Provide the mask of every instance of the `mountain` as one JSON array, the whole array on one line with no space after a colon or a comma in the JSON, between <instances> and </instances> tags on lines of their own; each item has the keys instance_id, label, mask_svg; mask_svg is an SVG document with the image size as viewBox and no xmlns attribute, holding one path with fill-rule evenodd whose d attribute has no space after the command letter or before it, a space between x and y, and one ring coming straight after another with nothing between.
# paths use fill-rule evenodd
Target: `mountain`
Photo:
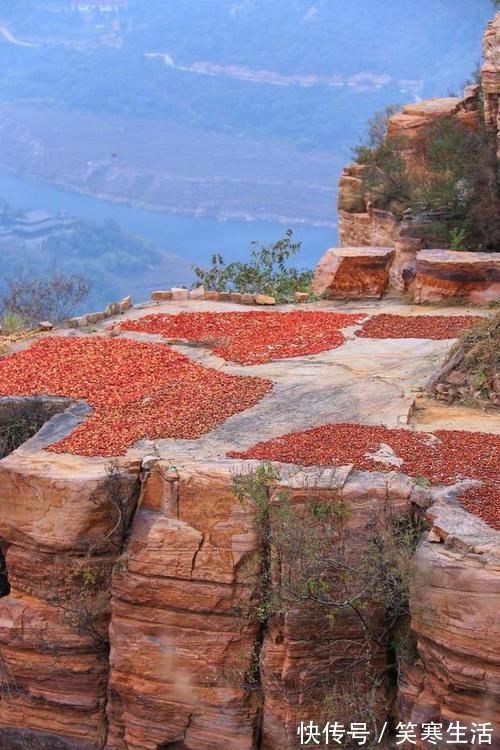
<instances>
[{"instance_id":1,"label":"mountain","mask_svg":"<svg viewBox=\"0 0 500 750\"><path fill-rule=\"evenodd\" d=\"M207 130L286 141L308 148L345 149L359 138L368 115L388 103L435 96L452 87L458 89L479 58L482 30L491 12L491 0L422 0L417 7L412 0L386 0L382 3L354 0L348 4L340 0L190 0L186 2L128 0L115 12L89 12L87 4L64 0L21 0L0 11L3 38L0 47L0 63L7 74L0 83L2 100L35 101L38 106L61 107L169 120Z\"/></svg>"}]
</instances>

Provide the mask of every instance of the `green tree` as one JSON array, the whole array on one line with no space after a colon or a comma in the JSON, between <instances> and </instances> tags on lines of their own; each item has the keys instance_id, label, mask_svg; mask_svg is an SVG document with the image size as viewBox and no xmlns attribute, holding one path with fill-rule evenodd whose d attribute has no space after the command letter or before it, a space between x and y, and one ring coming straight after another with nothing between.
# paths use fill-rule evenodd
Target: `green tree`
<instances>
[{"instance_id":1,"label":"green tree","mask_svg":"<svg viewBox=\"0 0 500 750\"><path fill-rule=\"evenodd\" d=\"M207 289L221 292L234 291L243 293L272 295L279 302L293 301L295 291L309 292L313 274L311 270L288 267L289 260L298 253L301 247L301 242L293 242L293 232L289 228L283 237L271 245L264 245L258 242L252 242L253 247L248 262L237 261L227 264L219 253L212 255L212 266L208 270L194 264L193 269L199 283L204 285Z\"/></svg>"}]
</instances>

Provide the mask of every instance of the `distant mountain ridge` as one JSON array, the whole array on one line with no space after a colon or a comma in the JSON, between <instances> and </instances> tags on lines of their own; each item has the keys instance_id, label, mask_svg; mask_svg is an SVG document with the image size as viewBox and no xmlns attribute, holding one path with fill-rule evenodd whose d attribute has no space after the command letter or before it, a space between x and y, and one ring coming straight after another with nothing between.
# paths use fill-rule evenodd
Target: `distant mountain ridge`
<instances>
[{"instance_id":1,"label":"distant mountain ridge","mask_svg":"<svg viewBox=\"0 0 500 750\"><path fill-rule=\"evenodd\" d=\"M458 88L480 57L481 36L491 11L491 0L422 0L416 10L413 0L386 0L382 3L354 0L349 5L339 0L191 0L177 3L149 0L131 0L117 13L71 12L71 0L21 0L0 11L0 63L7 74L0 83L0 94L4 100L35 100L38 106L53 106L173 120L181 124L254 137L289 141L308 148L346 149L346 142L356 142L370 113L392 102L440 95L450 87ZM149 55L168 55L174 64L163 65Z\"/></svg>"}]
</instances>

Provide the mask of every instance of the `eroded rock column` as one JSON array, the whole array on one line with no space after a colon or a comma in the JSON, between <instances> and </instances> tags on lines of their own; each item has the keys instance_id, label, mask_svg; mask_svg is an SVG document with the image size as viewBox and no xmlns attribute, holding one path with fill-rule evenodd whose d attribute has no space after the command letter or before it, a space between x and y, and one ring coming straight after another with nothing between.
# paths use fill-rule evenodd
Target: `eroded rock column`
<instances>
[{"instance_id":1,"label":"eroded rock column","mask_svg":"<svg viewBox=\"0 0 500 750\"><path fill-rule=\"evenodd\" d=\"M258 726L259 702L253 692L244 689L245 675L251 669L258 624L248 616L250 601L255 585L255 575L246 564L255 549L256 540L250 519L234 496L230 475L200 468L176 470L161 462L152 470L140 509L137 514L123 564L117 566L113 577L109 705L109 750L163 750L167 748L185 748L189 750L252 750Z\"/></svg>"},{"instance_id":2,"label":"eroded rock column","mask_svg":"<svg viewBox=\"0 0 500 750\"><path fill-rule=\"evenodd\" d=\"M106 736L105 706L108 666L109 578L117 553L113 531L115 521L106 496L107 468L103 460L88 460L20 450L0 462L0 537L7 549L6 557L11 593L0 599L0 665L2 686L0 704L0 748L10 750L101 750ZM129 465L121 477L132 497L137 481L137 469Z\"/></svg>"}]
</instances>

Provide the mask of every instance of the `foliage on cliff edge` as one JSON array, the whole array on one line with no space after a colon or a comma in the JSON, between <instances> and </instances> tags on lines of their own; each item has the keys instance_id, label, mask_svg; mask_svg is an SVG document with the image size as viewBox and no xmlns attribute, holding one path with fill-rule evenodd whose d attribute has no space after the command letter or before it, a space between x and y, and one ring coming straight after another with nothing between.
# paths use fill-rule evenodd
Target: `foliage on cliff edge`
<instances>
[{"instance_id":1,"label":"foliage on cliff edge","mask_svg":"<svg viewBox=\"0 0 500 750\"><path fill-rule=\"evenodd\" d=\"M450 353L444 365L430 384L432 393L442 400L452 403L473 404L500 408L500 312L489 319L464 333Z\"/></svg>"},{"instance_id":2,"label":"foliage on cliff edge","mask_svg":"<svg viewBox=\"0 0 500 750\"><path fill-rule=\"evenodd\" d=\"M370 123L367 143L354 149L356 161L363 167L363 198L377 208L389 210L399 217L408 216L420 225L428 225L432 235L443 237L443 244L455 250L499 251L500 246L500 170L496 155L496 138L481 124L476 131L454 117L442 116L428 123L413 140L401 136L385 135L388 118L394 114L394 108L388 108L383 112L376 114Z\"/></svg>"}]
</instances>

